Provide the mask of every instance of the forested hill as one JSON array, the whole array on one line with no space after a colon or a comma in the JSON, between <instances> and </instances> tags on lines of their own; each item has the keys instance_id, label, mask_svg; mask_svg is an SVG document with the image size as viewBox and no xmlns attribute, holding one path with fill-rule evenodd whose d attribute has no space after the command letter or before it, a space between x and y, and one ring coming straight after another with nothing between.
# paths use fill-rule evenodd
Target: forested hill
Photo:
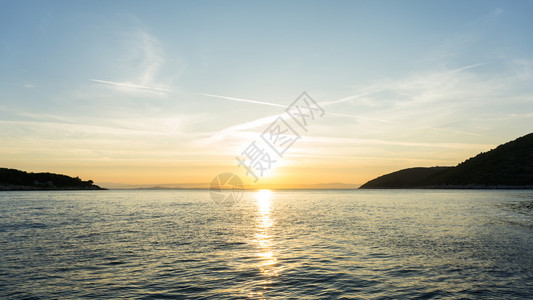
<instances>
[{"instance_id":1,"label":"forested hill","mask_svg":"<svg viewBox=\"0 0 533 300\"><path fill-rule=\"evenodd\" d=\"M84 181L77 177L75 178L60 174L46 173L30 173L14 169L0 168L0 190L103 190L99 186L95 185L92 180Z\"/></svg>"},{"instance_id":2,"label":"forested hill","mask_svg":"<svg viewBox=\"0 0 533 300\"><path fill-rule=\"evenodd\" d=\"M533 188L533 132L515 140L501 145L494 149L470 158L454 167L410 168L383 175L364 184L360 188L364 189L395 188Z\"/></svg>"}]
</instances>

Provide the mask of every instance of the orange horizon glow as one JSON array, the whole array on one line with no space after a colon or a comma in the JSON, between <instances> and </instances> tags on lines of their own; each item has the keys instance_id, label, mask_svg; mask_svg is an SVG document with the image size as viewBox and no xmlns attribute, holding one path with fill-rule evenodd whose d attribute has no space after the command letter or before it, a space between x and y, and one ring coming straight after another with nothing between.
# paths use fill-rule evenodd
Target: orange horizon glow
<instances>
[{"instance_id":1,"label":"orange horizon glow","mask_svg":"<svg viewBox=\"0 0 533 300\"><path fill-rule=\"evenodd\" d=\"M68 175L73 177L77 176L84 180L92 180L98 185L109 188L158 186L190 188L208 188L214 177L221 173L230 172L240 177L247 189L336 189L355 188L376 177L398 170L411 167L427 167L441 165L454 165L486 149L479 146L479 150L466 149L455 154L458 158L455 162L445 163L441 161L427 161L413 160L365 158L342 159L325 157L309 159L304 156L293 155L285 158L282 164L255 182L251 176L247 176L245 170L234 164L219 164L215 163L211 166L205 164L194 166L187 164L183 165L178 162L160 162L154 163L149 161L139 162L133 161L129 164L112 163L108 165L103 163L73 165L63 162L52 167L47 163L37 164L33 162L26 162L19 164L12 163L5 167L18 169L29 172L49 172ZM228 156L219 158L223 161L233 163L234 156Z\"/></svg>"}]
</instances>

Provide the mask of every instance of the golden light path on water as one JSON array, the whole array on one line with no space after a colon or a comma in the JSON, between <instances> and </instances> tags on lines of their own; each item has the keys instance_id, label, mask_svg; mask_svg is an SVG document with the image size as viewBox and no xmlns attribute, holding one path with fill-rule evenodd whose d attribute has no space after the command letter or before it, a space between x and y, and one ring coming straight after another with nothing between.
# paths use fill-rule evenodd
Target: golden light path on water
<instances>
[{"instance_id":1,"label":"golden light path on water","mask_svg":"<svg viewBox=\"0 0 533 300\"><path fill-rule=\"evenodd\" d=\"M280 269L277 265L277 259L275 254L274 243L271 233L271 228L274 222L271 216L271 210L273 198L273 193L269 190L259 190L255 195L256 204L258 209L256 221L256 228L255 241L258 247L258 256L260 261L258 267L262 275L265 276L264 286L265 290L272 282L271 277L278 276Z\"/></svg>"}]
</instances>

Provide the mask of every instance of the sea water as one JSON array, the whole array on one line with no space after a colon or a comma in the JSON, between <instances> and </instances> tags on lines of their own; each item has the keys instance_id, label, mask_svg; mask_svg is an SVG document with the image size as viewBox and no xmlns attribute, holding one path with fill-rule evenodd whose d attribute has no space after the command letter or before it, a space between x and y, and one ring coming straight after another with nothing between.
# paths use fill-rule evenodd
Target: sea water
<instances>
[{"instance_id":1,"label":"sea water","mask_svg":"<svg viewBox=\"0 0 533 300\"><path fill-rule=\"evenodd\" d=\"M19 299L122 298L147 299L175 298L182 299L389 299L415 298L424 299L533 299L533 191L370 190L332 191L248 191L236 202L219 202L212 200L208 191L171 191L111 190L93 191L0 192L0 299Z\"/></svg>"}]
</instances>

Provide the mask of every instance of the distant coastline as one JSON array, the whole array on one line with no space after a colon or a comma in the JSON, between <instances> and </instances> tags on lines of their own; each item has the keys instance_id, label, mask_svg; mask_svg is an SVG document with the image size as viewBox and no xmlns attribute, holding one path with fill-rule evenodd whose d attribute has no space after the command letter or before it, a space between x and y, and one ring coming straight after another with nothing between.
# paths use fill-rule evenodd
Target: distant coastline
<instances>
[{"instance_id":1,"label":"distant coastline","mask_svg":"<svg viewBox=\"0 0 533 300\"><path fill-rule=\"evenodd\" d=\"M332 182L330 183L323 183L305 184L301 183L293 184L244 184L244 190L258 190L262 189L279 190L350 190L357 189L361 184L349 184L337 182ZM130 184L107 182L101 182L100 185L111 190L209 190L210 186L210 182L198 183L174 183L152 184ZM229 186L228 189L232 189Z\"/></svg>"}]
</instances>

